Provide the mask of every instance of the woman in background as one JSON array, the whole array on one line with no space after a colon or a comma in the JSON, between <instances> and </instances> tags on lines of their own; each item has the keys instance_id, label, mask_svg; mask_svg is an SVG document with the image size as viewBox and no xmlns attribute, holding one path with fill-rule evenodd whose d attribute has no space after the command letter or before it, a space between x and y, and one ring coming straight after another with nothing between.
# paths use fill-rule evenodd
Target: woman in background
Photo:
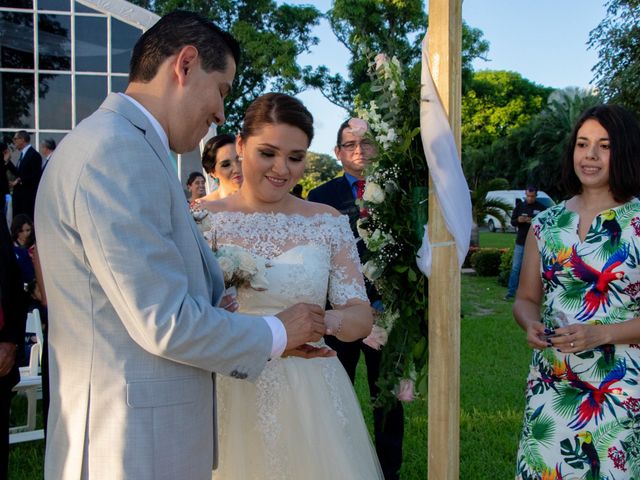
<instances>
[{"instance_id":1,"label":"woman in background","mask_svg":"<svg viewBox=\"0 0 640 480\"><path fill-rule=\"evenodd\" d=\"M571 198L536 215L527 237L520 283L513 309L516 321L526 332L528 343L534 350L527 383L524 422L518 450L516 475L517 479L566 478L622 480L640 478L640 253L640 203L636 197L640 192L640 128L636 119L621 106L601 105L586 110L575 125L562 166L562 182Z\"/></svg>"},{"instance_id":2,"label":"woman in background","mask_svg":"<svg viewBox=\"0 0 640 480\"><path fill-rule=\"evenodd\" d=\"M224 198L238 191L243 181L242 167L241 158L237 155L234 136L230 134L220 134L208 140L205 145L202 156L202 164L203 168L207 173L217 188L210 193L199 200L201 207L206 209L208 204L212 201Z\"/></svg>"}]
</instances>

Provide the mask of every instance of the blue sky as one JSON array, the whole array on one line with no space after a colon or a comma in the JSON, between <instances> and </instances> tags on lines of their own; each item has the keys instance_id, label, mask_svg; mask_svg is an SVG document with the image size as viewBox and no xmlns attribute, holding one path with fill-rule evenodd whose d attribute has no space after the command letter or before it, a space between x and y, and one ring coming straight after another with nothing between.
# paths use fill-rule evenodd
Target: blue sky
<instances>
[{"instance_id":1,"label":"blue sky","mask_svg":"<svg viewBox=\"0 0 640 480\"><path fill-rule=\"evenodd\" d=\"M463 18L471 26L483 31L485 39L490 42L489 63L479 60L474 63L474 69L511 70L538 84L559 88L570 86L588 87L593 75L591 69L597 61L597 53L586 46L589 33L605 16L604 0L463 0ZM314 116L316 135L310 149L316 152L333 155L336 131L339 125L346 117L346 112L330 103L316 91L308 91L298 95ZM326 65L331 72L346 75L346 65L349 55L346 49L336 40L327 23L323 21L314 33L321 41L310 54L303 55L299 58L300 64ZM331 6L331 0L308 1L302 0L287 0L289 4L311 4L325 13ZM424 6L428 12L428 0Z\"/></svg>"}]
</instances>

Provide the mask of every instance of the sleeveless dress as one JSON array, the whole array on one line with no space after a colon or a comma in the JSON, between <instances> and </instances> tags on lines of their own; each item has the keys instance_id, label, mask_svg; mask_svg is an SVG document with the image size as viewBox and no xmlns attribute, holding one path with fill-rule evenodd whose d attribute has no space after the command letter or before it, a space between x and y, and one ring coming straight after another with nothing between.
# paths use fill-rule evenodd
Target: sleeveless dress
<instances>
[{"instance_id":1,"label":"sleeveless dress","mask_svg":"<svg viewBox=\"0 0 640 480\"><path fill-rule=\"evenodd\" d=\"M308 359L290 357L271 359L256 383L218 376L217 385L219 448L219 466L212 476L216 480L268 480L383 479L381 472L352 384L337 357ZM334 305L343 305L350 299L367 299L354 239L347 218L323 214L310 216L258 213L223 212L210 215L212 230L208 236L215 239L218 246L231 245L240 246L265 263L266 290L259 291L249 287L238 287L239 312L260 315L273 315L299 302L313 303L324 307L327 299Z\"/></svg>"},{"instance_id":2,"label":"sleeveless dress","mask_svg":"<svg viewBox=\"0 0 640 480\"><path fill-rule=\"evenodd\" d=\"M640 346L635 344L604 345L575 354L563 354L553 348L534 350L527 383L524 422L517 455L516 479L605 479L609 480L640 479ZM640 316L640 202L635 200L602 212L595 217L583 242L578 237L579 216L561 203L539 214L532 223L541 259L541 274L544 290L542 320L547 328L555 328L572 323L595 324L616 324Z\"/></svg>"}]
</instances>

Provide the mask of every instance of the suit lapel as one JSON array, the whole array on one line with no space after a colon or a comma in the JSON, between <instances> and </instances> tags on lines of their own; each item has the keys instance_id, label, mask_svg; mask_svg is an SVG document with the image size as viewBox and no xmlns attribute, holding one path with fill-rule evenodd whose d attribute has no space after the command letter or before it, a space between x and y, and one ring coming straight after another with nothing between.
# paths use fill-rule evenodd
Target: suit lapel
<instances>
[{"instance_id":1,"label":"suit lapel","mask_svg":"<svg viewBox=\"0 0 640 480\"><path fill-rule=\"evenodd\" d=\"M151 147L162 164L168 175L172 180L170 183L175 198L180 198L185 196L176 173L173 162L161 140L153 127L144 113L131 102L117 93L111 93L105 100L100 108L111 110L125 117L137 128L144 133L145 139ZM215 288L213 279L215 276L211 270L206 249L207 245L193 218L190 218L189 224L199 249L207 283L208 290L212 296ZM191 217L186 199L181 203L183 206L184 215Z\"/></svg>"}]
</instances>

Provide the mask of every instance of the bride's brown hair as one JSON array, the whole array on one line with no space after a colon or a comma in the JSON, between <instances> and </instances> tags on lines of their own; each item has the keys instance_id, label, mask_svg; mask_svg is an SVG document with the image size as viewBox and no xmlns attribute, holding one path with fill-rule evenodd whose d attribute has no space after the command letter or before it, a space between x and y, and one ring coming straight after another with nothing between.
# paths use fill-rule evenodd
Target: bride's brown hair
<instances>
[{"instance_id":1,"label":"bride's brown hair","mask_svg":"<svg viewBox=\"0 0 640 480\"><path fill-rule=\"evenodd\" d=\"M313 121L313 116L299 100L289 95L281 93L269 93L262 95L252 102L245 114L243 125L240 135L243 140L258 134L259 130L266 125L285 124L298 128L304 132L308 139L309 146L314 136Z\"/></svg>"}]
</instances>

